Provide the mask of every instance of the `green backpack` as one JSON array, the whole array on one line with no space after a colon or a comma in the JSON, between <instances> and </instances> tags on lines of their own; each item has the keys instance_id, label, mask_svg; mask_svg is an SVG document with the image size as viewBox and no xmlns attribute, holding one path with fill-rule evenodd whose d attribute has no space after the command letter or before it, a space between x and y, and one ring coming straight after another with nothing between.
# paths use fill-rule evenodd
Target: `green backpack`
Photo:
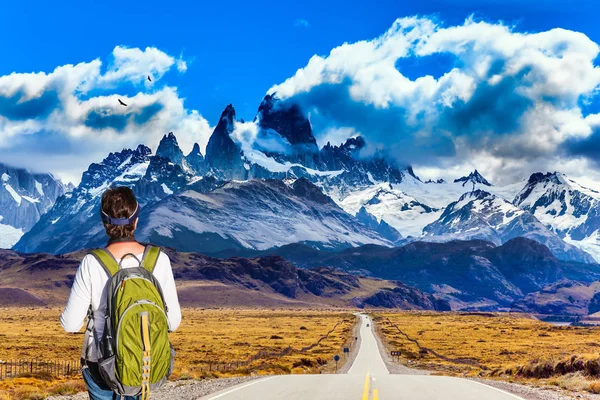
<instances>
[{"instance_id":1,"label":"green backpack","mask_svg":"<svg viewBox=\"0 0 600 400\"><path fill-rule=\"evenodd\" d=\"M110 277L106 287L107 304L104 333L98 346L99 370L107 385L116 393L123 396L136 396L141 394L143 400L147 399L151 391L163 385L172 371L175 353L169 339L168 330L167 310L160 285L152 274L160 253L160 247L147 246L139 267L121 268L111 253L104 249L96 249L91 252ZM86 335L93 330L93 326L87 330ZM132 253L123 257L131 256L137 259Z\"/></svg>"}]
</instances>

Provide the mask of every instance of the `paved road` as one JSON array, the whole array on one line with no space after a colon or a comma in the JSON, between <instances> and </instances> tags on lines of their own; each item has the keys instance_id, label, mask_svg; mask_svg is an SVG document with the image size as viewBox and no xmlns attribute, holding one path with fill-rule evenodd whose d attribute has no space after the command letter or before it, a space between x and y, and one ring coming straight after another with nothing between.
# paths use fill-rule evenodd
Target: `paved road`
<instances>
[{"instance_id":1,"label":"paved road","mask_svg":"<svg viewBox=\"0 0 600 400\"><path fill-rule=\"evenodd\" d=\"M523 399L519 397L473 381L458 378L421 375L394 375L390 374L380 354L374 334L368 317L361 314L361 346L354 362L348 373L336 375L329 374L317 375L289 375L268 377L246 383L203 398L207 400L351 400L502 400Z\"/></svg>"}]
</instances>

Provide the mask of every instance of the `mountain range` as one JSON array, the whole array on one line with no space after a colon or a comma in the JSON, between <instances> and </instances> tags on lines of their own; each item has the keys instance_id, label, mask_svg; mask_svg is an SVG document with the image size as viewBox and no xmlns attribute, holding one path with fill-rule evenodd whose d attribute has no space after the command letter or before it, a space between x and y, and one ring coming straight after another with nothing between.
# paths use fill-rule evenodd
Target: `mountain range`
<instances>
[{"instance_id":1,"label":"mountain range","mask_svg":"<svg viewBox=\"0 0 600 400\"><path fill-rule=\"evenodd\" d=\"M598 203L600 194L577 184L560 173L534 174L528 180L505 186L495 186L477 171L453 181L422 181L410 166L397 165L384 150L373 149L361 136L350 137L340 145L327 144L319 149L308 117L299 107L269 95L261 102L254 123L237 121L233 105L226 106L208 142L204 156L197 143L189 154L183 154L174 133L165 134L154 154L144 145L110 154L101 162L90 165L77 187L57 197L55 202L21 238L13 248L18 251L64 253L105 244L103 230L98 218L100 194L111 185L127 185L133 188L142 206L138 238L181 250L212 252L229 249L263 250L292 243L304 243L314 248L332 251L369 244L393 247L418 240L436 242L479 239L501 245L517 237L531 238L545 245L558 259L589 263L600 257L596 240L600 226ZM253 141L244 140L247 125L252 123L256 130Z\"/></svg>"},{"instance_id":2,"label":"mountain range","mask_svg":"<svg viewBox=\"0 0 600 400\"><path fill-rule=\"evenodd\" d=\"M323 251L300 244L293 244L263 251L244 250L235 252L221 252L215 256L228 257L233 255L249 257L280 256L306 269L321 267L332 268L362 276L372 276L395 281L401 281L448 302L454 310L499 310L510 311L515 303L535 295L547 287L566 280L589 284L600 279L600 265L561 260L555 257L547 247L534 240L518 237L500 245L481 240L454 240L442 243L416 241L394 248L377 245L367 245L356 248L334 251Z\"/></svg>"},{"instance_id":3,"label":"mountain range","mask_svg":"<svg viewBox=\"0 0 600 400\"><path fill-rule=\"evenodd\" d=\"M225 260L216 259L197 253L183 253L164 248L171 260L174 275L178 288L178 295L181 305L189 307L311 307L398 307L415 310L449 310L448 303L420 290L398 282L366 277L360 277L332 269L320 268L310 270L300 269L278 256L247 258L236 257ZM50 306L65 305L79 263L85 254L85 250L62 255L42 254L23 254L8 250L0 250L0 307L20 306Z\"/></svg>"}]
</instances>

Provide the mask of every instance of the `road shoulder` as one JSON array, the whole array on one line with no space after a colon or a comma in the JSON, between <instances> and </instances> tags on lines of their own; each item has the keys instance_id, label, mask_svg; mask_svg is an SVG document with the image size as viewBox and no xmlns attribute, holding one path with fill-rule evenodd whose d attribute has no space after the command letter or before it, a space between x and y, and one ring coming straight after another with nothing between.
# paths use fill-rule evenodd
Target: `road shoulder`
<instances>
[{"instance_id":1,"label":"road shoulder","mask_svg":"<svg viewBox=\"0 0 600 400\"><path fill-rule=\"evenodd\" d=\"M370 318L373 328L374 336L376 340L379 351L384 362L390 374L413 375L430 375L431 371L412 368L406 366L393 360L388 350L384 344L379 333L377 323L371 318Z\"/></svg>"},{"instance_id":2,"label":"road shoulder","mask_svg":"<svg viewBox=\"0 0 600 400\"><path fill-rule=\"evenodd\" d=\"M356 322L353 328L353 337L358 339L352 341L352 345L350 347L350 353L346 358L342 366L338 369L337 374L344 374L348 373L354 362L358 354L362 341L361 335L360 334L361 320L359 315L355 313L356 317Z\"/></svg>"}]
</instances>

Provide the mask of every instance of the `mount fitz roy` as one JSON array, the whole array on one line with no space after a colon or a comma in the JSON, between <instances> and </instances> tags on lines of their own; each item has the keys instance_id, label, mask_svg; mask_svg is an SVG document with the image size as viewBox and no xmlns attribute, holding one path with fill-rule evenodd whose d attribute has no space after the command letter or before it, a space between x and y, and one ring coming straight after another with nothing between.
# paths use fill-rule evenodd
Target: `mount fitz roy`
<instances>
[{"instance_id":1,"label":"mount fitz roy","mask_svg":"<svg viewBox=\"0 0 600 400\"><path fill-rule=\"evenodd\" d=\"M105 244L104 232L98 217L101 193L113 184L131 186L142 205L138 238L185 251L216 252L227 249L248 249L261 250L298 242L320 249L333 250L367 244L374 244L391 247L417 240L441 242L456 239L482 239L500 245L516 237L525 236L546 245L556 257L570 261L595 262L585 250L600 258L596 240L600 226L598 203L600 195L565 178L553 180L542 174L533 174L529 181L501 187L495 186L476 171L451 183L442 180L422 182L409 166L395 165L384 152L368 150L368 143L360 136L349 138L340 145L327 144L319 150L309 119L298 108L268 94L261 103L253 123L237 122L234 107L230 105L225 108L208 142L204 156L197 143L187 156L181 151L174 133L164 135L155 154L144 145L110 154L100 163L90 165L77 188L58 197L55 203L13 247L17 251L63 253ZM251 124L256 130L251 141L245 139L243 128Z\"/></svg>"}]
</instances>

